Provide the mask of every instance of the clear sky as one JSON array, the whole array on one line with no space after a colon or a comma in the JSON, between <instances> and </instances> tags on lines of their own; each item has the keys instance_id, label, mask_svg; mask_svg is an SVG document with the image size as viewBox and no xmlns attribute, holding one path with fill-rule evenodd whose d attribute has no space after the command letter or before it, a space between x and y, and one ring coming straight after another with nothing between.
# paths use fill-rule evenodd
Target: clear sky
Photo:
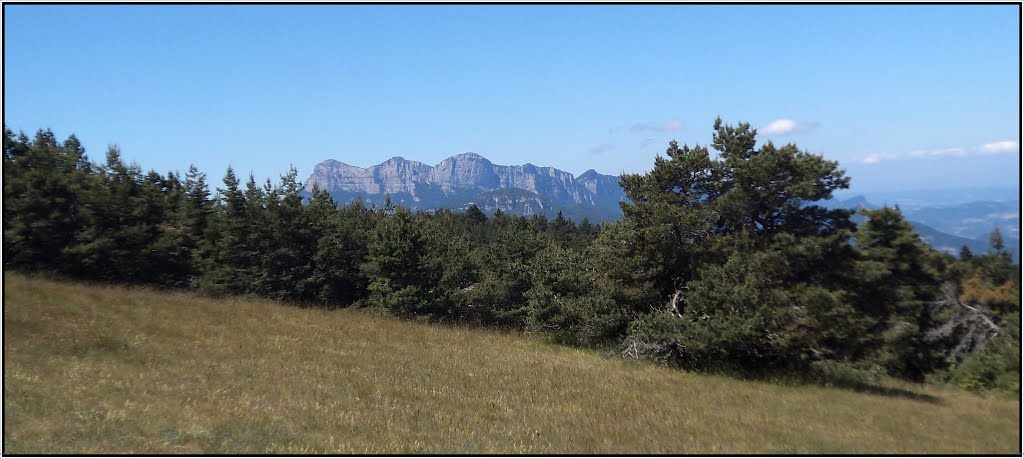
<instances>
[{"instance_id":1,"label":"clear sky","mask_svg":"<svg viewBox=\"0 0 1024 459\"><path fill-rule=\"evenodd\" d=\"M293 163L303 179L325 158L365 167L397 155L434 165L449 156L473 150L499 164L550 165L577 174L591 168L606 174L646 171L669 141L708 144L714 117L757 126L762 137L837 159L853 178L854 189L889 190L977 186L1020 186L1020 5L826 5L822 6L672 5L273 6L11 5L4 5L4 123L14 131L52 128L61 138L73 132L83 141L92 160L100 161L111 142L146 169L183 171L195 163L217 183L230 163L241 173L275 179Z\"/></svg>"}]
</instances>

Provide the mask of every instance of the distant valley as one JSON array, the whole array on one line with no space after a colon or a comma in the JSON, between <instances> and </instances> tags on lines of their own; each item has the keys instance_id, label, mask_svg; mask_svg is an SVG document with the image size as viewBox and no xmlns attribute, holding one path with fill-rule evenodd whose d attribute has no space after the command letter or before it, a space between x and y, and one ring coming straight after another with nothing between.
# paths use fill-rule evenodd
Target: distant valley
<instances>
[{"instance_id":1,"label":"distant valley","mask_svg":"<svg viewBox=\"0 0 1024 459\"><path fill-rule=\"evenodd\" d=\"M923 240L938 250L957 255L962 247L967 246L973 253L983 253L990 249L989 237L995 228L999 228L1008 251L1012 254L1015 261L1019 261L1020 235L1020 201L1008 199L939 204L934 201L914 200L904 200L885 201L883 205L898 205L906 219L911 223ZM846 199L829 201L824 205L835 208L840 207L857 209L862 207L874 209L882 206L868 201L862 194Z\"/></svg>"}]
</instances>

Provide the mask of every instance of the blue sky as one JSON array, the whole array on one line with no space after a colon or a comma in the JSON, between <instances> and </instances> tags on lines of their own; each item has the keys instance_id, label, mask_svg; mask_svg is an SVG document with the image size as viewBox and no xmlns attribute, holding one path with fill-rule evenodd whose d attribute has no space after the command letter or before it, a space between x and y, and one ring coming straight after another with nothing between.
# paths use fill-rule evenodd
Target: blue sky
<instances>
[{"instance_id":1,"label":"blue sky","mask_svg":"<svg viewBox=\"0 0 1024 459\"><path fill-rule=\"evenodd\" d=\"M760 138L789 143L839 161L853 178L854 189L889 190L978 186L1020 186L1020 29L1018 5L818 6L743 5L461 6L214 6L4 5L4 123L14 130L53 129L60 137L76 132L94 161L102 160L107 144L117 143L126 158L162 172L196 164L217 183L229 163L242 173L275 179L293 163L304 180L316 163L329 158L365 167L397 155L434 165L449 156L470 150L498 163L550 165L578 174L588 169L610 174L646 171L669 141L708 144L714 117L759 126Z\"/></svg>"}]
</instances>

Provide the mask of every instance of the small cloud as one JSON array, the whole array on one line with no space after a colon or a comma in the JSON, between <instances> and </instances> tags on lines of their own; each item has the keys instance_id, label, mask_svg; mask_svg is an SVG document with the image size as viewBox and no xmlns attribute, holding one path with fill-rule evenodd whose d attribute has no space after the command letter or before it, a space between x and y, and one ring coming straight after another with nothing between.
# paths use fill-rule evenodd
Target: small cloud
<instances>
[{"instance_id":1,"label":"small cloud","mask_svg":"<svg viewBox=\"0 0 1024 459\"><path fill-rule=\"evenodd\" d=\"M645 138L640 144L641 149L646 147L654 142L655 142L656 139L651 137L647 137L649 138Z\"/></svg>"},{"instance_id":2,"label":"small cloud","mask_svg":"<svg viewBox=\"0 0 1024 459\"><path fill-rule=\"evenodd\" d=\"M985 144L977 148L979 152L988 154L1015 153L1019 152L1019 143L1015 141L1006 140L1008 141L1001 141Z\"/></svg>"},{"instance_id":3,"label":"small cloud","mask_svg":"<svg viewBox=\"0 0 1024 459\"><path fill-rule=\"evenodd\" d=\"M866 164L875 164L884 160L888 160L895 159L897 156L893 154L885 153L871 153L861 160L861 163Z\"/></svg>"},{"instance_id":4,"label":"small cloud","mask_svg":"<svg viewBox=\"0 0 1024 459\"><path fill-rule=\"evenodd\" d=\"M884 160L904 158L960 158L979 155L980 154L998 154L1019 152L1019 143L1015 141L1000 141L986 144L973 148L954 147L948 148L926 149L920 149L901 154L876 153L870 154L861 159L860 162L864 164L875 164Z\"/></svg>"},{"instance_id":5,"label":"small cloud","mask_svg":"<svg viewBox=\"0 0 1024 459\"><path fill-rule=\"evenodd\" d=\"M600 155L607 152L614 150L615 146L608 143L604 143L590 148L586 151L593 155Z\"/></svg>"},{"instance_id":6,"label":"small cloud","mask_svg":"<svg viewBox=\"0 0 1024 459\"><path fill-rule=\"evenodd\" d=\"M818 123L811 122L807 123L798 122L794 120L786 118L779 118L758 129L758 133L768 135L777 135L781 136L796 133L805 132L818 126Z\"/></svg>"},{"instance_id":7,"label":"small cloud","mask_svg":"<svg viewBox=\"0 0 1024 459\"><path fill-rule=\"evenodd\" d=\"M682 121L677 119L672 119L662 124L661 128L661 132L670 132L682 129L684 125Z\"/></svg>"},{"instance_id":8,"label":"small cloud","mask_svg":"<svg viewBox=\"0 0 1024 459\"><path fill-rule=\"evenodd\" d=\"M660 132L662 133L676 131L682 129L684 125L683 121L677 119L673 119L662 123L650 123L642 122L633 124L630 128L630 132L634 133L645 132Z\"/></svg>"},{"instance_id":9,"label":"small cloud","mask_svg":"<svg viewBox=\"0 0 1024 459\"><path fill-rule=\"evenodd\" d=\"M932 150L916 150L909 153L910 156L919 158L928 157L943 157L947 156L960 157L967 155L967 149L956 147L958 148L930 149Z\"/></svg>"}]
</instances>

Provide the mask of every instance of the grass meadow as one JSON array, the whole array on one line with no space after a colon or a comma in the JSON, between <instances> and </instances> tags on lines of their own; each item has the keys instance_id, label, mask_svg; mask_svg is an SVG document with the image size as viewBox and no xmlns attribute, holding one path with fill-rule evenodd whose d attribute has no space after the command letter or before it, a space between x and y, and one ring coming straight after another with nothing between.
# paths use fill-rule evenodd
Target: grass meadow
<instances>
[{"instance_id":1,"label":"grass meadow","mask_svg":"<svg viewBox=\"0 0 1024 459\"><path fill-rule=\"evenodd\" d=\"M304 309L262 300L208 298L192 294L52 281L5 272L3 330L4 454L129 453L308 453L347 454L456 453L823 454L838 453L1017 454L1021 452L1020 400L1006 395L978 395L950 388L891 382L889 393L868 393L809 385L743 381L722 376L694 374L593 352L554 345L537 338L510 333L402 321L357 310Z\"/></svg>"}]
</instances>

